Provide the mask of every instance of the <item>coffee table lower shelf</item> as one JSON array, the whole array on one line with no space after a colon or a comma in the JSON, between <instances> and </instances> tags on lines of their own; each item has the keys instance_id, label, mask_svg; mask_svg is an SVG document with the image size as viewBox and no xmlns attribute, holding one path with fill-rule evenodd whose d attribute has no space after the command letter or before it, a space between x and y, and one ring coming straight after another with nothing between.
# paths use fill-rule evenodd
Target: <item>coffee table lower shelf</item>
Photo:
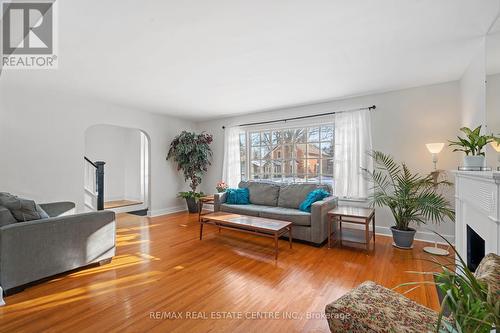
<instances>
[{"instance_id":1,"label":"coffee table lower shelf","mask_svg":"<svg viewBox=\"0 0 500 333\"><path fill-rule=\"evenodd\" d=\"M281 236L288 234L290 250L292 247L292 223L290 222L276 220L235 214L216 212L202 215L200 219L200 241L203 237L203 226L206 224L213 225L219 228L219 232L224 229L247 233L274 239L275 251L275 260L277 260L279 251L278 240Z\"/></svg>"}]
</instances>

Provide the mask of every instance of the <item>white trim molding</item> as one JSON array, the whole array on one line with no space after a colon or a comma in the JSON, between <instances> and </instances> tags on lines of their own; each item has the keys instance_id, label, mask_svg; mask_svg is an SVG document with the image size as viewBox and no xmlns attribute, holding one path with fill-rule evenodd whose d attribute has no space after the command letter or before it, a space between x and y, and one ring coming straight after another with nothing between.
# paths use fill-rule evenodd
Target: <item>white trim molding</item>
<instances>
[{"instance_id":1,"label":"white trim molding","mask_svg":"<svg viewBox=\"0 0 500 333\"><path fill-rule=\"evenodd\" d=\"M151 217L155 217L159 216L166 215L179 212L187 211L187 209L185 205L180 205L182 206L176 206L163 209L153 210L148 211L148 216Z\"/></svg>"},{"instance_id":2,"label":"white trim molding","mask_svg":"<svg viewBox=\"0 0 500 333\"><path fill-rule=\"evenodd\" d=\"M0 306L4 306L5 304L4 300L3 299L3 291L0 285Z\"/></svg>"}]
</instances>

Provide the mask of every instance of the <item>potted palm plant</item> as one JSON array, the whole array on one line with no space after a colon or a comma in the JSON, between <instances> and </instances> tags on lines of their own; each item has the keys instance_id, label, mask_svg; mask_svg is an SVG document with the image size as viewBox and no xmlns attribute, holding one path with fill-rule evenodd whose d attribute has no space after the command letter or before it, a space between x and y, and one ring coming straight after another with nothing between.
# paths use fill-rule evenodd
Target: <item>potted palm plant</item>
<instances>
[{"instance_id":1,"label":"potted palm plant","mask_svg":"<svg viewBox=\"0 0 500 333\"><path fill-rule=\"evenodd\" d=\"M185 180L190 182L191 191L183 192L178 193L180 197L185 199L190 213L194 213L198 212L197 200L204 194L196 191L202 180L202 177L211 164L212 152L210 145L213 140L212 135L204 132L200 134L192 132L183 131L180 135L176 136L172 142L167 156L167 160L172 159L177 163L177 170L182 170Z\"/></svg>"},{"instance_id":2,"label":"potted palm plant","mask_svg":"<svg viewBox=\"0 0 500 333\"><path fill-rule=\"evenodd\" d=\"M450 142L449 146L457 147L452 151L460 151L465 153L466 155L464 158L464 167L475 168L480 168L485 166L485 153L483 150L486 145L499 139L492 135L481 135L481 127L483 126L479 126L473 130L467 127L460 128L460 131L465 134L466 138L462 138L457 135L458 141L448 141Z\"/></svg>"},{"instance_id":3,"label":"potted palm plant","mask_svg":"<svg viewBox=\"0 0 500 333\"><path fill-rule=\"evenodd\" d=\"M435 181L432 175L423 176L412 172L404 163L400 164L396 163L392 157L379 151L373 151L371 155L374 161L374 171L363 169L373 184L373 191L370 197L370 203L372 207L377 206L381 207L386 206L390 209L395 221L395 225L391 229L395 246L406 249L412 248L413 241L416 230L410 227L411 223L421 224L430 221L438 223L443 221L447 218L454 220L455 213L448 202L437 190L439 186L448 186L452 184L446 181Z\"/></svg>"}]
</instances>

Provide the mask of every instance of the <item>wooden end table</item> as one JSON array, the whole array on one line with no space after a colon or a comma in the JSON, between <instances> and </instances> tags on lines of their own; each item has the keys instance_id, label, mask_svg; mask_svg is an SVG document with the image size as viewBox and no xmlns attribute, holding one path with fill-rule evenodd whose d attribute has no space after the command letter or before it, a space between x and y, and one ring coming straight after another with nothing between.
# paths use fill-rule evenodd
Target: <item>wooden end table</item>
<instances>
[{"instance_id":1,"label":"wooden end table","mask_svg":"<svg viewBox=\"0 0 500 333\"><path fill-rule=\"evenodd\" d=\"M214 204L214 199L215 201L214 195L207 195L209 196L204 196L200 198L199 197L198 204L199 214L198 219L200 223L201 221L201 216L205 214L202 214L203 204ZM207 212L206 214L208 214Z\"/></svg>"},{"instance_id":2,"label":"wooden end table","mask_svg":"<svg viewBox=\"0 0 500 333\"><path fill-rule=\"evenodd\" d=\"M200 240L202 240L204 224L211 224L217 226L220 232L221 228L224 229L234 230L272 238L274 239L275 253L275 260L278 260L278 241L279 237L288 233L289 243L290 250L292 247L292 223L287 221L283 221L266 218L257 217L221 212L213 212L215 213L204 214L200 220Z\"/></svg>"},{"instance_id":3,"label":"wooden end table","mask_svg":"<svg viewBox=\"0 0 500 333\"><path fill-rule=\"evenodd\" d=\"M328 248L332 248L332 236L334 235L333 228L333 223L338 222L339 226L339 243L342 248L343 233L342 224L344 222L365 225L364 238L357 236L354 232L355 230L351 228L345 228L351 231L349 232L345 232L345 240L350 242L366 244L366 250L369 250L370 244L370 238L373 237L373 246L375 249L375 209L369 208L352 207L347 206L343 206L330 210L328 213L329 218L328 225ZM370 232L370 223L372 223L372 232Z\"/></svg>"}]
</instances>

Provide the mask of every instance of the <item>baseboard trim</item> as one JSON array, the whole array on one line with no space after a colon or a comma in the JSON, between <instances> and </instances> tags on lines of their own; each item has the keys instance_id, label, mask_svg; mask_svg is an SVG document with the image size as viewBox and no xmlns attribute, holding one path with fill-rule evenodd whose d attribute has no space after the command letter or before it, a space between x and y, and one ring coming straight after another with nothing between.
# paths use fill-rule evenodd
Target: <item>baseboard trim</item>
<instances>
[{"instance_id":1,"label":"baseboard trim","mask_svg":"<svg viewBox=\"0 0 500 333\"><path fill-rule=\"evenodd\" d=\"M177 206L161 209L155 210L151 210L148 212L148 216L150 217L154 217L176 213L184 211L187 211L187 209L185 205L180 205L182 206Z\"/></svg>"},{"instance_id":2,"label":"baseboard trim","mask_svg":"<svg viewBox=\"0 0 500 333\"><path fill-rule=\"evenodd\" d=\"M431 232L422 231L418 231L415 235L415 240L429 242L434 243L436 240L438 244L449 245L440 238L435 234ZM392 238L392 233L390 227L384 226L376 226L375 231L376 235L391 236ZM455 239L454 235L441 235L445 238L453 244L454 244ZM348 228L364 230L364 226L353 224L349 224Z\"/></svg>"}]
</instances>

